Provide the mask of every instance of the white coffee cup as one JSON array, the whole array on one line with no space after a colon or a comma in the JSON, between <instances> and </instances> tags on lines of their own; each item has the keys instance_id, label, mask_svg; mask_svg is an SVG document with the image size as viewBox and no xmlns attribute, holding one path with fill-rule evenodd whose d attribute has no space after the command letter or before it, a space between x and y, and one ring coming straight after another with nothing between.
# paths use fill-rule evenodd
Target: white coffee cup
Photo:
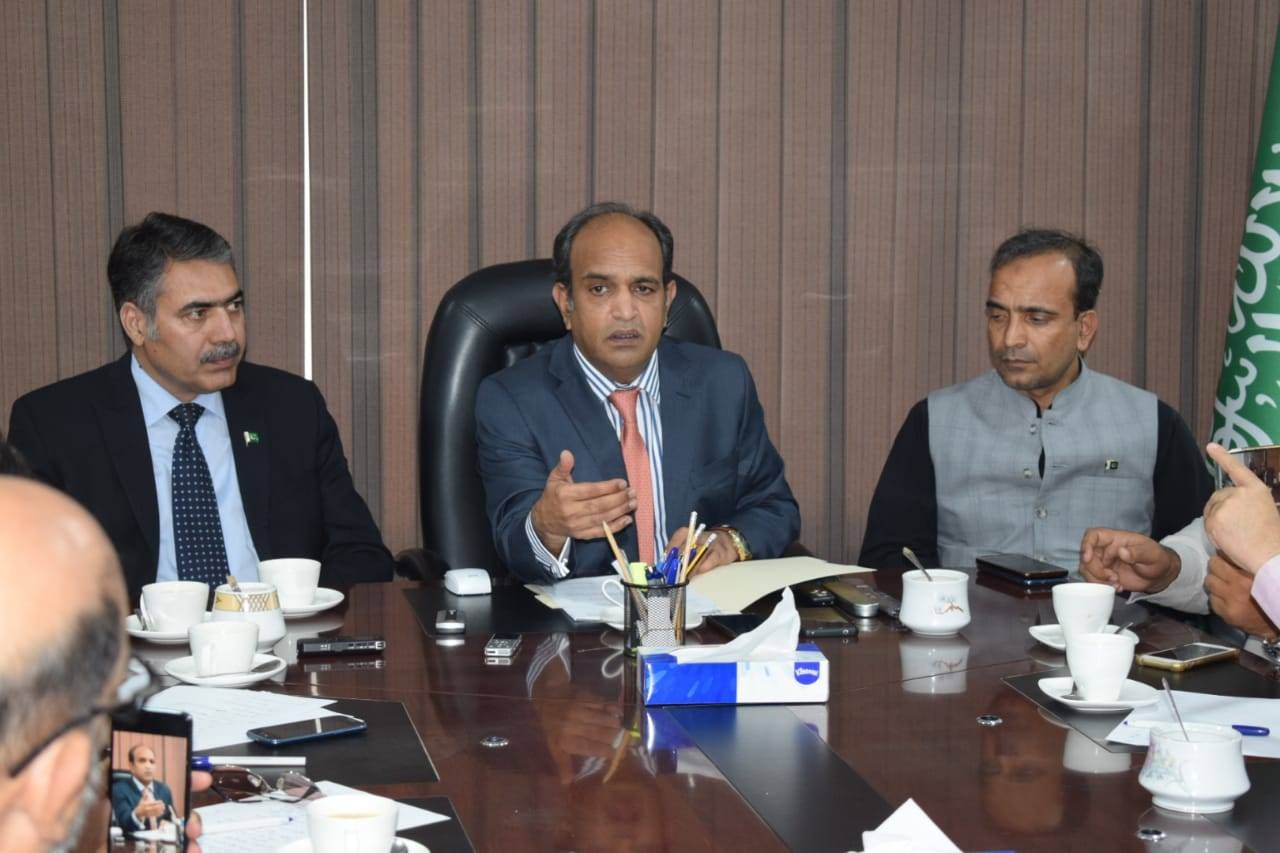
<instances>
[{"instance_id":1,"label":"white coffee cup","mask_svg":"<svg viewBox=\"0 0 1280 853\"><path fill-rule=\"evenodd\" d=\"M313 603L320 576L321 562L306 558L279 558L262 561L258 564L258 573L261 580L276 587L281 605L284 609L309 606Z\"/></svg>"},{"instance_id":2,"label":"white coffee cup","mask_svg":"<svg viewBox=\"0 0 1280 853\"><path fill-rule=\"evenodd\" d=\"M1116 595L1114 589L1106 584L1080 582L1059 584L1052 589L1054 611L1063 632L1064 639L1069 646L1071 636L1075 634L1098 633L1109 623Z\"/></svg>"},{"instance_id":3,"label":"white coffee cup","mask_svg":"<svg viewBox=\"0 0 1280 853\"><path fill-rule=\"evenodd\" d=\"M969 577L965 572L945 569L931 569L927 576L919 570L906 571L902 576L903 590L902 606L899 616L900 621L915 633L927 637L951 637L968 624L971 617L968 600Z\"/></svg>"},{"instance_id":4,"label":"white coffee cup","mask_svg":"<svg viewBox=\"0 0 1280 853\"><path fill-rule=\"evenodd\" d=\"M350 794L326 797L312 801L306 807L308 827L313 853L387 853L395 838L399 804L392 800L367 794Z\"/></svg>"},{"instance_id":5,"label":"white coffee cup","mask_svg":"<svg viewBox=\"0 0 1280 853\"><path fill-rule=\"evenodd\" d=\"M259 582L247 582L239 584L239 591L233 591L226 583L216 588L210 621L242 621L253 622L259 626L258 646L264 650L273 646L286 635L286 627L276 588L271 584Z\"/></svg>"},{"instance_id":6,"label":"white coffee cup","mask_svg":"<svg viewBox=\"0 0 1280 853\"><path fill-rule=\"evenodd\" d=\"M258 624L246 621L201 622L188 628L188 638L196 674L201 677L247 672L252 667L259 634Z\"/></svg>"},{"instance_id":7,"label":"white coffee cup","mask_svg":"<svg viewBox=\"0 0 1280 853\"><path fill-rule=\"evenodd\" d=\"M168 633L184 632L189 626L202 622L208 604L209 590L206 584L193 581L168 581L148 584L143 587L140 600L140 609L144 630Z\"/></svg>"},{"instance_id":8,"label":"white coffee cup","mask_svg":"<svg viewBox=\"0 0 1280 853\"><path fill-rule=\"evenodd\" d=\"M1187 722L1185 738L1181 727L1175 724L1160 725L1152 729L1145 763L1139 777L1140 784L1153 794L1155 806L1181 812L1200 813L1218 813L1230 810L1237 798L1249 790L1250 786L1243 757L1241 733L1225 726Z\"/></svg>"},{"instance_id":9,"label":"white coffee cup","mask_svg":"<svg viewBox=\"0 0 1280 853\"><path fill-rule=\"evenodd\" d=\"M1113 702L1118 699L1133 662L1136 637L1109 633L1084 633L1071 635L1067 645L1066 655L1068 667L1080 694L1087 702Z\"/></svg>"}]
</instances>

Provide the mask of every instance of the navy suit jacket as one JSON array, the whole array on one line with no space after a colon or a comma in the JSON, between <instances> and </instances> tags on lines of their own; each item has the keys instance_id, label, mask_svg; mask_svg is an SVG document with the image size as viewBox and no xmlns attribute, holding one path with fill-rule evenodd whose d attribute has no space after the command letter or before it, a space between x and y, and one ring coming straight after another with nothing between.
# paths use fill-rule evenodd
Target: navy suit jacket
<instances>
[{"instance_id":1,"label":"navy suit jacket","mask_svg":"<svg viewBox=\"0 0 1280 853\"><path fill-rule=\"evenodd\" d=\"M394 565L365 502L354 489L337 429L315 384L267 366L241 363L235 384L222 392L240 492L252 540L259 558L306 557L322 560L322 583L329 586L391 579ZM122 562L131 599L136 601L143 585L155 581L159 544L159 520L152 461L139 396L130 371L129 354L115 362L28 393L16 401L11 412L9 441L23 453L37 477L70 495L88 509L106 529ZM258 434L256 443L243 438L246 431Z\"/></svg>"},{"instance_id":2,"label":"navy suit jacket","mask_svg":"<svg viewBox=\"0 0 1280 853\"><path fill-rule=\"evenodd\" d=\"M111 803L116 825L120 827L128 834L138 830L132 818L132 813L142 798L142 792L135 783L134 777L115 779L111 786ZM171 791L166 784L154 778L151 785L153 797L167 805L167 811L157 822L165 820L173 822L179 817L175 811Z\"/></svg>"},{"instance_id":3,"label":"navy suit jacket","mask_svg":"<svg viewBox=\"0 0 1280 853\"><path fill-rule=\"evenodd\" d=\"M799 536L799 508L785 479L783 462L767 435L756 390L745 362L738 355L663 337L658 348L663 442L663 472L668 534L684 525L692 509L707 526L727 525L739 529L757 558L777 557ZM574 454L573 478L576 482L627 479L620 444L600 401L593 395L573 354L571 337L567 335L528 358L486 379L478 390L476 409L480 472L485 488L487 510L498 552L510 570L525 581L544 582L553 578L535 559L524 525L563 449ZM605 538L575 541L570 556L571 577L610 573L612 556ZM616 535L620 546L633 558L638 552L634 523Z\"/></svg>"}]
</instances>

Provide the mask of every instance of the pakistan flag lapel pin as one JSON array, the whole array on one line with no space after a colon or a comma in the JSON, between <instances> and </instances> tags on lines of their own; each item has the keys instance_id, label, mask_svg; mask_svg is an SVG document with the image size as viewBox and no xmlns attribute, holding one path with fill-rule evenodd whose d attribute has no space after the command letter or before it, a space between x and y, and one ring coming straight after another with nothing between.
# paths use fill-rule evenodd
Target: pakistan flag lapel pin
<instances>
[{"instance_id":1,"label":"pakistan flag lapel pin","mask_svg":"<svg viewBox=\"0 0 1280 853\"><path fill-rule=\"evenodd\" d=\"M243 431L243 439L246 446L256 445L260 443L260 438L258 432L248 431Z\"/></svg>"}]
</instances>

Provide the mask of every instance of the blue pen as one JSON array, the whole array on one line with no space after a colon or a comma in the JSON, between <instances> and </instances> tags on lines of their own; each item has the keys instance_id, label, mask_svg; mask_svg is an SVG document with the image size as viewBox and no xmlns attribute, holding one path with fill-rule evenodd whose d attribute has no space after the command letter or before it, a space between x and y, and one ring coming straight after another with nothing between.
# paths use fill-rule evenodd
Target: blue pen
<instances>
[{"instance_id":1,"label":"blue pen","mask_svg":"<svg viewBox=\"0 0 1280 853\"><path fill-rule=\"evenodd\" d=\"M675 583L679 562L679 549L672 546L663 562L660 571L663 580L666 584L671 585Z\"/></svg>"},{"instance_id":2,"label":"blue pen","mask_svg":"<svg viewBox=\"0 0 1280 853\"><path fill-rule=\"evenodd\" d=\"M1263 726L1259 726L1240 724L1232 724L1231 728L1246 736L1268 736L1270 733L1270 729Z\"/></svg>"},{"instance_id":3,"label":"blue pen","mask_svg":"<svg viewBox=\"0 0 1280 853\"><path fill-rule=\"evenodd\" d=\"M198 755L192 756L190 768L194 770L199 770L208 771L212 769L212 763L207 756Z\"/></svg>"}]
</instances>

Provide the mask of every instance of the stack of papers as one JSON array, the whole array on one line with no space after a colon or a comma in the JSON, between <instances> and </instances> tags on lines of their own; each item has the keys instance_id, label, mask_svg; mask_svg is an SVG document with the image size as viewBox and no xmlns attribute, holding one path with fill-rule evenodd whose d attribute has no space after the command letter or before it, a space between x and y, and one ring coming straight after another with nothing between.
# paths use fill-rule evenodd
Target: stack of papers
<instances>
[{"instance_id":1,"label":"stack of papers","mask_svg":"<svg viewBox=\"0 0 1280 853\"><path fill-rule=\"evenodd\" d=\"M163 690L148 700L145 707L150 710L184 712L191 716L193 724L192 751L202 751L249 741L246 732L251 729L335 715L328 707L335 699L288 696L276 693L227 688L213 688L182 685Z\"/></svg>"},{"instance_id":2,"label":"stack of papers","mask_svg":"<svg viewBox=\"0 0 1280 853\"><path fill-rule=\"evenodd\" d=\"M719 613L738 613L758 599L789 586L821 578L874 571L863 567L832 564L809 556L768 560L755 560L726 567L698 575L689 583L686 606L688 612L704 615ZM603 581L617 576L607 576L569 579L552 584L532 584L526 585L541 602L554 609L562 609L572 620L600 622L619 618L619 608L607 600L601 591Z\"/></svg>"},{"instance_id":3,"label":"stack of papers","mask_svg":"<svg viewBox=\"0 0 1280 853\"><path fill-rule=\"evenodd\" d=\"M308 837L305 803L290 803L268 801L257 803L221 803L196 809L202 820L202 833L199 843L203 853L254 853L265 850L271 850ZM448 820L448 816L400 803L397 824L397 832ZM362 793L357 790L329 781L321 781L316 783L326 796Z\"/></svg>"},{"instance_id":4,"label":"stack of papers","mask_svg":"<svg viewBox=\"0 0 1280 853\"><path fill-rule=\"evenodd\" d=\"M1229 726L1239 724L1269 728L1272 734L1265 736L1246 736L1241 739L1245 756L1280 758L1280 699L1243 698L1177 691L1172 692L1184 723L1202 723ZM1137 746L1148 746L1150 729L1158 725L1178 723L1164 695L1157 703L1134 710L1107 736L1107 740Z\"/></svg>"}]
</instances>

